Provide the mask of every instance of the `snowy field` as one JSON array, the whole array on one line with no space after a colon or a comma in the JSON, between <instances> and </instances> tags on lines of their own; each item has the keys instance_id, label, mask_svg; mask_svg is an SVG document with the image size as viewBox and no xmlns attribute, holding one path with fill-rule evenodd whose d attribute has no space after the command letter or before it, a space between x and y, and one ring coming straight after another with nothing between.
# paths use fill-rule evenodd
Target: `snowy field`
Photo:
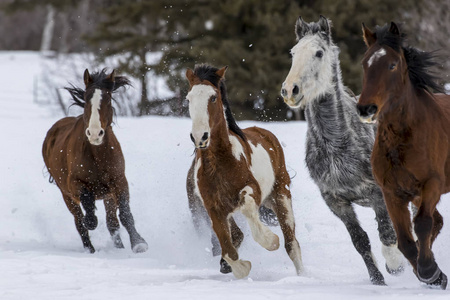
<instances>
[{"instance_id":1,"label":"snowy field","mask_svg":"<svg viewBox=\"0 0 450 300\"><path fill-rule=\"evenodd\" d=\"M191 123L189 119L152 117L140 118L118 118L114 130L122 146L126 160L126 171L131 193L131 209L134 215L137 229L149 244L149 251L141 254L132 254L126 230L120 229L126 249L114 249L106 227L104 207L101 202L97 202L99 222L98 228L90 233L92 242L97 251L94 255L84 252L80 238L75 228L72 215L68 211L56 186L48 182L41 154L41 147L45 134L52 124L62 116L54 107L33 103L33 80L43 72L38 54L22 52L0 52L0 127L1 149L0 168L1 172L0 189L0 299L228 299L450 299L450 292L428 288L416 279L410 266L398 278L390 275L385 271L373 210L357 207L358 216L372 243L372 249L387 283L384 287L371 285L365 265L353 246L344 225L329 211L315 186L308 176L304 161L305 122L269 123L241 122L241 127L256 125L269 129L277 135L283 144L289 172L294 176L292 186L294 213L297 226L297 237L301 246L306 273L295 277L295 270L283 247L274 252L268 252L253 241L248 227L241 217L238 221L244 231L245 239L240 250L241 258L251 261L253 267L248 278L238 281L230 274L219 274L219 258L211 255L209 238L197 236L191 223L185 188L186 173L193 158L193 146L189 137ZM441 269L450 276L450 197L445 195L438 207L446 223L434 246L434 252ZM282 237L280 228L272 228L275 232ZM81 76L76 82L81 83Z\"/></svg>"}]
</instances>

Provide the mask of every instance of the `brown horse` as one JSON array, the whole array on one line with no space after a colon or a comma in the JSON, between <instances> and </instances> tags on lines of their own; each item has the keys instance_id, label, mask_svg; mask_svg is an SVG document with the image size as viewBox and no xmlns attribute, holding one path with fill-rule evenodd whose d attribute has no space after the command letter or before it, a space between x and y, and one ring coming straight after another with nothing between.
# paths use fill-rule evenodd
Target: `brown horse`
<instances>
[{"instance_id":1,"label":"brown horse","mask_svg":"<svg viewBox=\"0 0 450 300\"><path fill-rule=\"evenodd\" d=\"M125 174L125 166L124 157L119 143L114 134L111 126L114 112L112 104L112 95L118 88L129 85L128 78L121 76L115 76L115 71L108 75L103 71L90 75L87 69L84 74L85 90L74 87L66 88L70 93L75 104L84 108L84 113L77 117L66 117L56 122L48 132L43 144L43 157L50 175L50 181L55 181L61 191L65 202L69 210L73 214L76 227L81 237L83 246L92 253L96 252L89 238L88 230L94 230L97 226L98 221L95 215L95 200L103 199L106 211L107 226L116 248L124 248L119 233L119 223L116 213L118 208L121 222L130 235L131 247L134 252L145 252L149 246L136 230L129 205L129 191L128 184ZM85 217L80 207L80 202L86 213Z\"/></svg>"},{"instance_id":2,"label":"brown horse","mask_svg":"<svg viewBox=\"0 0 450 300\"><path fill-rule=\"evenodd\" d=\"M194 71L187 69L186 76L191 87L188 95L190 116L193 122L191 136L196 148L194 162L188 175L188 191L191 190L190 201L196 201L190 206L205 207L222 250L222 267L226 262L236 278L244 278L250 273L251 265L249 261L240 260L237 250L243 239L243 234L232 218L233 213L239 211L245 216L249 224L254 240L267 250L272 251L279 248L279 238L260 221L258 211L261 205L271 209L276 213L285 239L285 248L294 264L298 275L302 271L301 251L295 236L295 225L289 188L290 178L287 172L282 148L276 137L269 131L256 127L241 130L235 122L228 102L224 78L227 67L219 69L210 66L202 65L196 67Z\"/></svg>"},{"instance_id":3,"label":"brown horse","mask_svg":"<svg viewBox=\"0 0 450 300\"><path fill-rule=\"evenodd\" d=\"M415 273L420 281L446 289L447 277L439 268L435 261L431 247L443 225L443 220L436 207L441 195L450 191L450 96L443 94L432 94L432 90L442 90L427 69L435 64L431 53L423 52L403 45L404 37L394 22L390 26L378 27L374 33L363 25L364 39L368 48L362 62L364 70L363 89L357 106L362 120L368 122L378 121L378 129L371 159L374 176L382 189L387 208L398 237L398 247L414 268ZM413 220L418 242L414 241L411 231L411 222L408 205L412 201L419 210Z\"/></svg>"}]
</instances>

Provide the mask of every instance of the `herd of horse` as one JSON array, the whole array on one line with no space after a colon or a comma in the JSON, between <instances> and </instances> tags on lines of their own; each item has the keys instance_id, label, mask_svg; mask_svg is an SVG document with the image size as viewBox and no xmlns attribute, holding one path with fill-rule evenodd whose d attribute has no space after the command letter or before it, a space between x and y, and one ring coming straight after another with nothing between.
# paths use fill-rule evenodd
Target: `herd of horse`
<instances>
[{"instance_id":1,"label":"herd of horse","mask_svg":"<svg viewBox=\"0 0 450 300\"><path fill-rule=\"evenodd\" d=\"M319 21L307 23L300 16L295 25L297 43L292 49L292 66L281 88L281 94L286 104L293 108L304 108L307 121L306 165L323 198L330 209L346 226L354 246L365 262L372 284L385 285L384 278L375 261L367 234L360 225L352 204L370 207L374 210L387 271L393 275L404 271L403 256L409 261L417 278L428 285L446 288L447 278L437 265L431 248L443 225L443 219L436 208L441 195L450 191L450 96L445 94L428 69L436 64L433 55L405 45L405 36L395 23L376 27L373 32L363 24L363 36L367 49L362 62L364 72L362 92L358 99L342 83L338 48L332 41L330 21L321 15ZM299 275L303 270L300 246L295 235L295 225L290 188L291 179L286 169L283 148L274 134L259 127L240 129L232 114L225 84L226 66L220 69L202 64L185 72L190 86L187 96L192 123L191 138L195 146L195 156L187 175L186 190L195 228L200 230L203 224L210 226L213 255L221 255L220 272L233 274L236 278L245 278L251 270L251 262L239 258L238 249L245 237L233 218L234 213L241 212L248 222L254 240L270 252L280 247L280 238L268 228L267 223L279 224L284 237L284 246ZM149 246L136 230L129 204L129 192L123 153L111 127L114 114L113 95L117 90L130 84L127 78L104 70L91 74L86 70L84 74L85 89L72 86L67 88L75 104L84 108L84 113L77 117L66 117L56 122L47 133L42 151L51 182L56 183L69 210L72 214L84 247L91 253L96 252L89 238L89 231L97 227L95 200L103 200L106 210L107 226L116 248L124 248L119 232L119 219L128 232L133 253L145 252ZM409 207L410 201L415 212L412 222Z\"/></svg>"}]
</instances>

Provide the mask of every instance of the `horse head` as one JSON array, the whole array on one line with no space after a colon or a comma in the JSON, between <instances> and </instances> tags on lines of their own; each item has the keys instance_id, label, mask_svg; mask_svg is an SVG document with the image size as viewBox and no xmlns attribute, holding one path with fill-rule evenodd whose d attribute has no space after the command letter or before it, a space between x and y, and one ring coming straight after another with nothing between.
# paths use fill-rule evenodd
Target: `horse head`
<instances>
[{"instance_id":1,"label":"horse head","mask_svg":"<svg viewBox=\"0 0 450 300\"><path fill-rule=\"evenodd\" d=\"M295 108L303 107L310 101L332 89L333 77L332 66L336 58L336 54L340 50L332 43L331 36L331 22L321 15L318 22L306 23L300 16L295 25L295 31L298 43L291 49L292 61L292 65L289 73L282 85L281 94L285 101L290 107Z\"/></svg>"},{"instance_id":2,"label":"horse head","mask_svg":"<svg viewBox=\"0 0 450 300\"><path fill-rule=\"evenodd\" d=\"M208 147L210 142L211 133L214 132L216 127L218 128L221 122L227 122L224 117L225 111L223 100L223 95L221 91L221 82L224 78L227 66L220 69L204 66L196 67L194 72L190 68L185 72L190 85L190 89L186 97L189 102L189 111L192 121L191 139L194 143L196 148L204 149Z\"/></svg>"},{"instance_id":3,"label":"horse head","mask_svg":"<svg viewBox=\"0 0 450 300\"><path fill-rule=\"evenodd\" d=\"M375 33L362 24L363 35L365 43L368 48L363 58L362 63L364 72L362 92L357 105L357 109L360 116L361 121L369 123L375 122L380 112L388 100L397 98L403 91L408 81L408 66L403 55L402 44L402 36L396 24L391 22L389 29L385 27L377 29Z\"/></svg>"}]
</instances>

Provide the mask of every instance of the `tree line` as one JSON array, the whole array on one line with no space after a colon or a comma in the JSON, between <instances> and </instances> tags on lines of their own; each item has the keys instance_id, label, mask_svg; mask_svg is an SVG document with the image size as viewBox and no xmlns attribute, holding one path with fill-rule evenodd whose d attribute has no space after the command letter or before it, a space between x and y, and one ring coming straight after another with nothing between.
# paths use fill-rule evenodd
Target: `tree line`
<instances>
[{"instance_id":1,"label":"tree line","mask_svg":"<svg viewBox=\"0 0 450 300\"><path fill-rule=\"evenodd\" d=\"M408 33L410 44L426 50L439 49L444 62L438 71L442 82L449 82L450 62L449 58L450 4L448 0L359 0L264 0L38 0L5 0L1 7L0 49L15 50L52 50L60 53L93 52L100 62L111 56L121 56L113 67L140 80L141 98L135 111L137 115L159 114L162 106L169 106L173 115L184 115L188 112L184 100L188 87L183 72L198 63L208 63L218 67L229 65L226 79L230 99L237 119L278 120L298 118L297 114L290 112L279 96L281 84L289 70L291 62L289 50L295 43L294 25L300 14L305 21L317 21L320 13L333 21L333 39L340 48L340 57L344 83L356 94L360 94L362 70L360 63L365 50L361 35L361 22L371 27L393 21L401 23L404 31ZM150 71L165 77L174 96L168 99L148 99L149 89L147 77ZM160 53L161 58L157 61L148 59L149 52Z\"/></svg>"}]
</instances>

